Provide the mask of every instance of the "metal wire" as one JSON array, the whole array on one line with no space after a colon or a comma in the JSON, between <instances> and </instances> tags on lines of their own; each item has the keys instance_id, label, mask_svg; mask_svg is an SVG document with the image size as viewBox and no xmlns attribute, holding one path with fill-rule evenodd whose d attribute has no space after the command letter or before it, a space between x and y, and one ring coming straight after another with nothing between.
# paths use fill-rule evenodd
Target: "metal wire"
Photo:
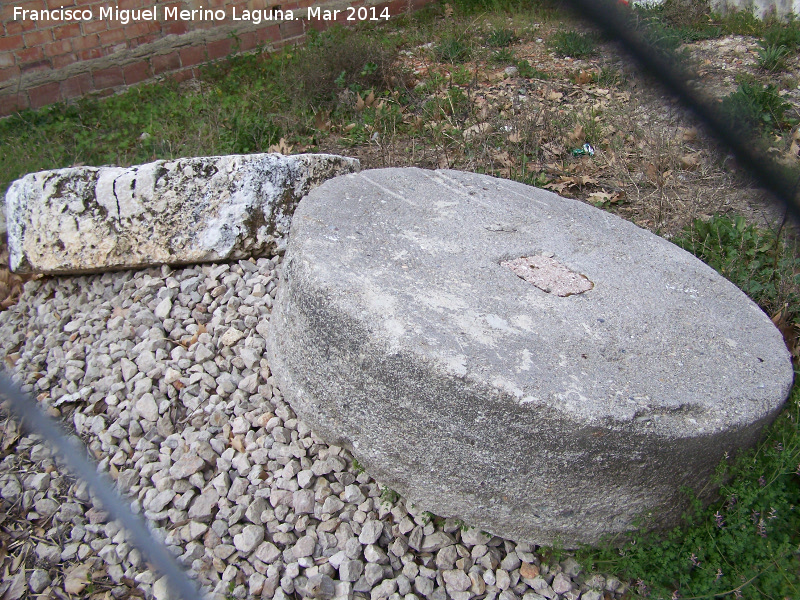
<instances>
[{"instance_id":1,"label":"metal wire","mask_svg":"<svg viewBox=\"0 0 800 600\"><path fill-rule=\"evenodd\" d=\"M692 76L680 67L681 63L675 53L645 40L643 29L636 22L629 9L623 8L617 2L609 0L562 0L566 6L619 43L643 70L655 77L664 88L695 114L715 137L728 147L740 166L748 171L762 188L770 193L773 199L783 205L796 224L800 224L800 202L797 196L799 178L789 174L786 168L756 150L748 132L711 104L688 84Z\"/></svg>"},{"instance_id":2,"label":"metal wire","mask_svg":"<svg viewBox=\"0 0 800 600\"><path fill-rule=\"evenodd\" d=\"M161 542L155 540L152 534L141 517L135 515L115 490L113 482L98 473L96 469L85 456L83 445L76 446L60 429L53 420L42 412L34 399L29 397L5 374L0 371L0 397L8 400L12 411L17 415L22 422L53 445L67 465L75 474L84 480L112 518L119 521L130 534L133 545L165 576L175 595L183 600L196 600L201 597L196 587Z\"/></svg>"}]
</instances>

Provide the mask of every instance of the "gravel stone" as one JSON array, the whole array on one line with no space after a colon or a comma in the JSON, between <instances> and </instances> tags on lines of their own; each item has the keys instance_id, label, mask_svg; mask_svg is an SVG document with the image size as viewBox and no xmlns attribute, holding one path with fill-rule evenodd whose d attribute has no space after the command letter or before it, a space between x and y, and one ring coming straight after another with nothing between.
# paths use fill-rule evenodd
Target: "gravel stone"
<instances>
[{"instance_id":1,"label":"gravel stone","mask_svg":"<svg viewBox=\"0 0 800 600\"><path fill-rule=\"evenodd\" d=\"M45 590L51 582L50 576L46 570L36 568L32 570L28 580L28 586L32 592L38 594Z\"/></svg>"},{"instance_id":2,"label":"gravel stone","mask_svg":"<svg viewBox=\"0 0 800 600\"><path fill-rule=\"evenodd\" d=\"M375 544L380 537L383 531L383 522L379 521L367 521L362 527L359 537L359 542L363 545Z\"/></svg>"}]
</instances>

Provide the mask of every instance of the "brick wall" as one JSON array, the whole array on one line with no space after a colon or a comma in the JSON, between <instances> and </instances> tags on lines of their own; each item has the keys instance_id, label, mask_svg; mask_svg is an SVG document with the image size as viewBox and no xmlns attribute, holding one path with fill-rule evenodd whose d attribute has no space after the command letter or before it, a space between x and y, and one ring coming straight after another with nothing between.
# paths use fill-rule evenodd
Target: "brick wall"
<instances>
[{"instance_id":1,"label":"brick wall","mask_svg":"<svg viewBox=\"0 0 800 600\"><path fill-rule=\"evenodd\" d=\"M385 6L393 16L419 7L433 0L25 0L1 3L0 10L2 33L0 40L0 117L25 108L36 108L94 93L110 94L135 84L163 76L185 79L196 76L198 65L224 57L235 51L246 52L260 46L273 49L300 41L309 29L323 29L335 22L347 24L348 6L367 8L366 16L380 15ZM335 21L308 17L308 7L340 11ZM279 19L290 11L295 20ZM213 15L207 12L181 13L190 10L216 11ZM258 24L253 11L258 11L263 20ZM49 11L50 19L43 19L42 11ZM65 11L81 11L77 16Z\"/></svg>"}]
</instances>

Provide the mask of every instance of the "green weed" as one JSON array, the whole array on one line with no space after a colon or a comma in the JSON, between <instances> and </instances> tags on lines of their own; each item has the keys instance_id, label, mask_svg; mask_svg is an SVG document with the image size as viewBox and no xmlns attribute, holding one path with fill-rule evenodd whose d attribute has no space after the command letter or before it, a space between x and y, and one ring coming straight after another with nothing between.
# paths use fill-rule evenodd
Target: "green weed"
<instances>
[{"instance_id":1,"label":"green weed","mask_svg":"<svg viewBox=\"0 0 800 600\"><path fill-rule=\"evenodd\" d=\"M573 31L561 31L556 33L550 38L549 43L554 52L558 55L565 57L580 58L590 56L596 53L596 39L593 35L581 33Z\"/></svg>"},{"instance_id":2,"label":"green weed","mask_svg":"<svg viewBox=\"0 0 800 600\"><path fill-rule=\"evenodd\" d=\"M792 320L800 309L800 298L797 293L800 288L800 259L795 254L794 249L780 234L768 229L762 229L747 224L743 217L715 217L707 221L697 220L672 241L682 248L697 256L735 284L771 315L788 306L791 312Z\"/></svg>"},{"instance_id":3,"label":"green weed","mask_svg":"<svg viewBox=\"0 0 800 600\"><path fill-rule=\"evenodd\" d=\"M448 62L453 64L466 62L471 58L472 50L470 46L463 40L459 37L448 37L441 41L435 48L435 57L441 62Z\"/></svg>"},{"instance_id":4,"label":"green weed","mask_svg":"<svg viewBox=\"0 0 800 600\"><path fill-rule=\"evenodd\" d=\"M758 81L744 79L739 85L737 90L723 99L722 108L723 112L728 115L731 125L735 127L748 126L769 131L782 128L786 124L785 113L791 106L782 99L774 85L762 85Z\"/></svg>"},{"instance_id":5,"label":"green weed","mask_svg":"<svg viewBox=\"0 0 800 600\"><path fill-rule=\"evenodd\" d=\"M495 48L504 48L515 42L517 38L513 30L507 29L493 29L488 35L485 41L488 46Z\"/></svg>"},{"instance_id":6,"label":"green weed","mask_svg":"<svg viewBox=\"0 0 800 600\"><path fill-rule=\"evenodd\" d=\"M778 45L771 45L763 44L758 50L758 63L761 68L767 71L772 72L783 71L787 67L785 59L790 51L786 46Z\"/></svg>"},{"instance_id":7,"label":"green weed","mask_svg":"<svg viewBox=\"0 0 800 600\"><path fill-rule=\"evenodd\" d=\"M767 46L772 46L783 47L792 50L800 46L800 21L793 18L787 24L779 23L774 24L763 32L763 43Z\"/></svg>"},{"instance_id":8,"label":"green weed","mask_svg":"<svg viewBox=\"0 0 800 600\"><path fill-rule=\"evenodd\" d=\"M498 64L513 64L515 61L515 54L511 49L505 48L500 50L493 53L490 58L491 62Z\"/></svg>"},{"instance_id":9,"label":"green weed","mask_svg":"<svg viewBox=\"0 0 800 600\"><path fill-rule=\"evenodd\" d=\"M549 74L533 67L530 64L527 60L519 60L516 64L520 76L524 78L546 80L550 78Z\"/></svg>"},{"instance_id":10,"label":"green weed","mask_svg":"<svg viewBox=\"0 0 800 600\"><path fill-rule=\"evenodd\" d=\"M383 503L395 504L399 501L400 497L399 493L385 486L381 486L381 491L380 498Z\"/></svg>"}]
</instances>

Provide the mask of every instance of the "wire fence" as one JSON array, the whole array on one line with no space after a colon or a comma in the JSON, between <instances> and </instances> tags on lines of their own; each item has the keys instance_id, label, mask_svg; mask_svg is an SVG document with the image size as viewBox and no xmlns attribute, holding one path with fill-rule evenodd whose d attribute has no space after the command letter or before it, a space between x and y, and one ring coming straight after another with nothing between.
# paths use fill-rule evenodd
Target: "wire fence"
<instances>
[{"instance_id":1,"label":"wire fence","mask_svg":"<svg viewBox=\"0 0 800 600\"><path fill-rule=\"evenodd\" d=\"M800 224L800 202L797 197L800 178L798 174L758 151L753 142L753 132L739 123L735 123L689 82L695 77L682 66L682 61L671 51L647 40L646 27L639 24L631 10L619 2L611 0L562 0L563 4L577 15L599 29L610 38L618 42L630 57L646 72L656 79L666 92L672 95L694 114L721 143L729 148L739 166L749 172L760 187L769 192L773 201L780 204L794 220L796 224Z\"/></svg>"},{"instance_id":2,"label":"wire fence","mask_svg":"<svg viewBox=\"0 0 800 600\"><path fill-rule=\"evenodd\" d=\"M800 202L798 198L799 176L755 149L748 131L737 126L689 83L691 77L673 53L647 41L645 31L636 21L629 10L612 0L562 0L566 6L620 44L642 69L652 75L665 89L689 108L717 139L729 148L741 167L749 172L760 186L793 217L796 223L800 223ZM0 396L8 401L11 409L21 421L55 447L60 457L75 474L84 480L109 514L126 528L133 544L154 567L166 576L175 596L184 600L194 600L201 597L197 587L177 563L164 544L156 539L142 518L134 513L116 491L112 481L101 475L87 458L82 443L74 436L68 437L54 421L43 413L34 399L27 396L7 375L0 373Z\"/></svg>"}]
</instances>

